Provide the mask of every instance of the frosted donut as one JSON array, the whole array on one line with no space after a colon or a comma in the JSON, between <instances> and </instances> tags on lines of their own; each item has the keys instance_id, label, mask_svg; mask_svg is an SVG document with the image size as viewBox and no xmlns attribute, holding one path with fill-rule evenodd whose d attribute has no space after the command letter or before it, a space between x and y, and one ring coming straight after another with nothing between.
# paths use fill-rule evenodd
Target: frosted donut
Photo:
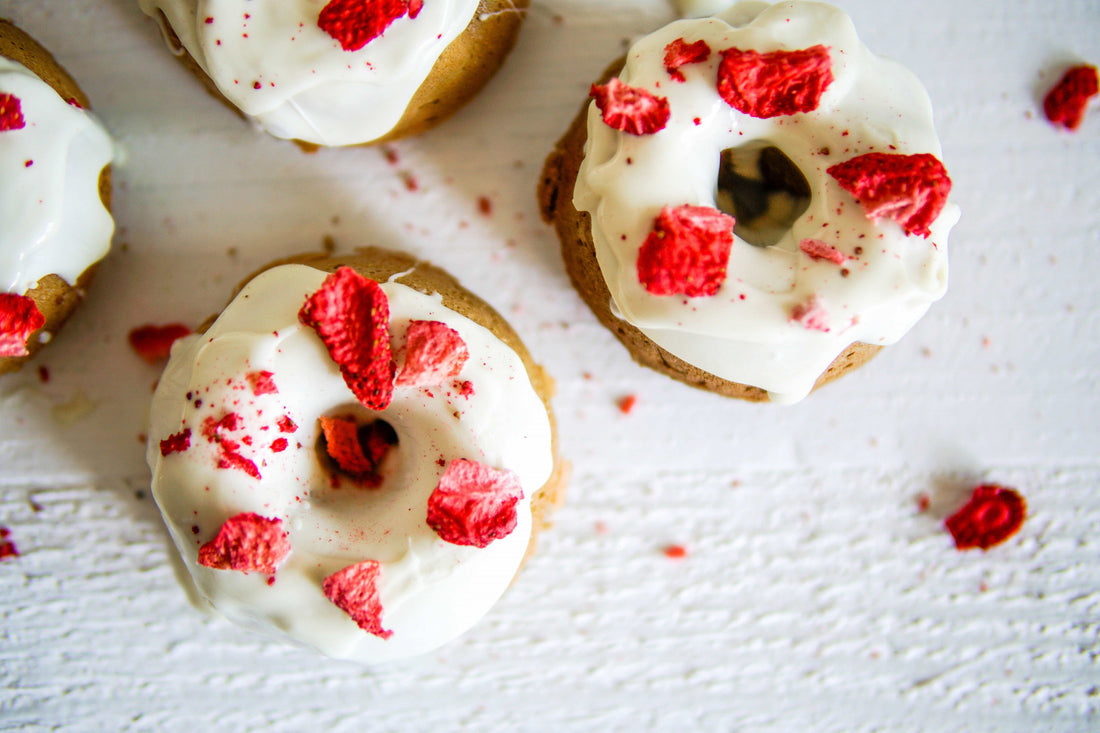
<instances>
[{"instance_id":1,"label":"frosted donut","mask_svg":"<svg viewBox=\"0 0 1100 733\"><path fill-rule=\"evenodd\" d=\"M484 615L511 583L564 487L548 400L552 384L505 321L443 271L399 253L370 249L346 258L301 257L274 265L252 278L204 333L178 340L153 398L148 458L153 474L151 489L199 597L230 621L337 657L372 665L424 653L458 636ZM352 341L364 344L373 333L371 368L389 375L363 381L353 362L336 363L341 348L328 320L337 312L362 327ZM369 301L345 300L346 293L370 293Z\"/></svg>"},{"instance_id":2,"label":"frosted donut","mask_svg":"<svg viewBox=\"0 0 1100 733\"><path fill-rule=\"evenodd\" d=\"M113 143L104 128L89 112L88 99L70 76L43 47L10 22L0 19L0 252L0 373L16 370L53 337L77 306L98 262L108 253L114 227L110 211L111 186L109 165L113 156Z\"/></svg>"},{"instance_id":3,"label":"frosted donut","mask_svg":"<svg viewBox=\"0 0 1100 733\"><path fill-rule=\"evenodd\" d=\"M473 97L500 67L515 42L529 0L399 0L371 3L355 0L281 0L277 3L256 3L249 0L139 0L143 12L159 20L169 46L206 85L210 91L276 137L296 140L310 145L339 146L374 143L418 133L445 119Z\"/></svg>"},{"instance_id":4,"label":"frosted donut","mask_svg":"<svg viewBox=\"0 0 1100 733\"><path fill-rule=\"evenodd\" d=\"M849 18L831 5L797 0L775 4L741 2L712 17L678 20L638 41L593 90L595 101L584 110L547 160L539 192L543 217L556 227L568 272L583 299L641 363L700 388L751 400L798 401L818 385L864 362L882 346L899 340L947 289L947 235L960 213L946 198L951 184L943 167L928 95L914 75L896 63L875 56L859 41Z\"/></svg>"}]
</instances>

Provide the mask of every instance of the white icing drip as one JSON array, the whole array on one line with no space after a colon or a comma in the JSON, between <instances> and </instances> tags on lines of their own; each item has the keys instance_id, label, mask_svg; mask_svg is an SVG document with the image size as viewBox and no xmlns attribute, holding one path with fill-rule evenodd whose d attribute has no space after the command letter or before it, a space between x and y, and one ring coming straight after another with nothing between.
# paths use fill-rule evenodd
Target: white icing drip
<instances>
[{"instance_id":1,"label":"white icing drip","mask_svg":"<svg viewBox=\"0 0 1100 733\"><path fill-rule=\"evenodd\" d=\"M391 341L400 346L410 319L438 320L459 332L471 354L458 379L471 381L475 394L464 398L449 384L436 388L396 388L391 406L377 414L359 405L313 330L297 322L299 306L322 284L325 274L307 266L289 265L266 271L249 283L206 333L177 342L153 399L148 460L153 472L152 490L196 588L219 612L241 625L312 647L327 655L372 664L423 653L461 634L485 614L509 585L524 557L531 532L530 497L550 478L552 460L549 418L518 356L485 328L442 306L439 295L425 295L396 282L382 284L391 308ZM426 524L427 499L445 468L436 461L466 458L516 473L524 490L515 531L482 550L443 542ZM319 416L346 414L382 417L394 427L400 442L384 463L385 482L380 489L332 488L315 448L320 433ZM292 550L269 587L263 574L216 570L197 565L197 550L229 517L243 511L284 519ZM344 567L370 558L381 563L382 626L394 632L386 641L365 632L321 593L321 580ZM217 448L200 436L203 420L236 411L253 443L240 451L255 462L263 480L256 480L239 470L217 469ZM246 372L270 370L278 392L256 396L244 386ZM159 440L190 427L191 448L162 457ZM295 433L280 433L274 423L285 414L299 427ZM289 439L288 449L274 453L267 447L280 436Z\"/></svg>"},{"instance_id":2,"label":"white icing drip","mask_svg":"<svg viewBox=\"0 0 1100 733\"><path fill-rule=\"evenodd\" d=\"M247 0L139 0L142 11L155 18L161 10L184 47L228 100L274 136L329 146L360 144L381 137L394 127L444 49L468 26L478 8L479 0L433 0L425 3L416 18L399 17L379 36L357 51L344 51L338 42L317 26L317 18L326 3L318 0L286 0L258 3Z\"/></svg>"},{"instance_id":3,"label":"white icing drip","mask_svg":"<svg viewBox=\"0 0 1100 733\"><path fill-rule=\"evenodd\" d=\"M619 78L669 99L672 113L668 126L656 134L639 137L618 132L604 124L594 103L589 109L586 154L574 193L575 206L592 214L592 231L598 261L619 314L668 351L719 377L767 389L774 401L789 402L803 398L826 367L852 343L889 344L900 338L947 289L947 235L960 213L949 203L931 226L931 237L907 236L892 220L868 221L860 205L825 171L829 166L870 151L941 155L927 94L917 79L899 64L872 55L858 39L847 15L822 3L794 1L775 5L753 2L736 4L717 18L676 21L634 44ZM662 206L686 204L714 207L720 152L749 144L778 146L810 181L811 205L775 245L760 248L735 237L726 282L713 298L653 296L638 282L636 256ZM716 82L720 51L734 46L762 51L804 49L817 43L829 47L835 79L815 112L762 120L736 112L717 95ZM713 52L707 62L681 67L686 83L672 82L663 64L665 45L678 38L707 41ZM829 313L830 331L811 330L791 320L792 310L816 296ZM798 247L803 238L821 239L852 258L843 267L806 257Z\"/></svg>"},{"instance_id":4,"label":"white icing drip","mask_svg":"<svg viewBox=\"0 0 1100 733\"><path fill-rule=\"evenodd\" d=\"M0 56L0 93L11 94L20 99L25 127L0 133L0 244L0 288L7 292L24 293L46 275L56 274L72 285L87 268L107 254L114 228L113 219L98 196L100 171L112 161L113 145L107 133L91 114L64 101L54 90L24 66Z\"/></svg>"}]
</instances>

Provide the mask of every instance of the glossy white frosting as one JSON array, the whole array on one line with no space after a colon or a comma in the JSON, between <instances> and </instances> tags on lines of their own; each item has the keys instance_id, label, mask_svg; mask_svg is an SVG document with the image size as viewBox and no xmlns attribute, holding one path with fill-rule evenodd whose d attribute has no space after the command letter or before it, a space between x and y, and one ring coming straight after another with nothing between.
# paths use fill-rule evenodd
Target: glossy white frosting
<instances>
[{"instance_id":1,"label":"glossy white frosting","mask_svg":"<svg viewBox=\"0 0 1100 733\"><path fill-rule=\"evenodd\" d=\"M148 460L153 472L152 490L197 591L218 611L239 624L312 647L327 655L372 664L426 652L464 632L489 610L513 579L523 559L531 534L530 498L550 478L553 464L549 418L518 356L485 328L442 306L441 299L393 282L382 284L391 308L391 341L397 348L411 319L441 320L459 333L471 354L457 379L470 381L475 392L466 398L450 388L396 387L392 404L382 413L371 413L358 403L314 330L298 322L299 307L321 286L326 273L301 265L285 265L264 272L250 282L206 332L177 342L153 399ZM465 458L517 473L524 493L515 531L481 549L444 543L426 523L427 501L445 468L439 462ZM332 487L316 453L320 416L348 414L381 416L395 428L400 442L383 463L385 480L379 489ZM265 574L209 569L196 563L199 546L213 537L224 520L243 511L283 520L292 549L269 586ZM321 580L337 571L367 559L381 562L382 625L394 633L386 640L363 631L322 593ZM217 468L216 448L198 437L204 419L236 411L253 441L240 452L255 462L262 478L258 481L239 470ZM278 393L256 395L241 386L245 373L270 370ZM187 427L192 431L191 449L162 457L158 441ZM285 414L299 427L293 434L280 433L273 425ZM265 447L280 436L289 438L289 449L275 454Z\"/></svg>"},{"instance_id":2,"label":"glossy white frosting","mask_svg":"<svg viewBox=\"0 0 1100 733\"><path fill-rule=\"evenodd\" d=\"M870 151L941 156L927 93L913 74L896 63L873 55L859 40L848 16L830 5L798 1L775 4L739 2L716 17L678 20L633 44L620 80L669 99L672 116L666 128L647 137L620 133L604 124L594 103L589 109L586 154L573 196L576 208L590 213L597 257L612 296L612 311L673 354L723 379L764 388L774 401L791 402L803 398L826 367L852 343L888 344L900 339L947 289L947 235L960 213L950 202L931 225L931 237L907 236L893 220L870 221L856 201L825 170L832 165ZM799 167L813 190L809 207L774 245L760 248L735 237L726 281L714 297L689 298L652 295L638 282L636 256L662 206L687 204L716 207L716 185L721 151L747 145L776 145ZM736 111L717 94L716 82L720 51L732 47L764 51L804 49L817 44L828 46L835 78L814 112L760 120ZM685 83L672 82L663 64L665 46L675 39L705 40L713 51L707 62L682 66ZM815 330L791 319L793 311L809 302L819 303L829 314L830 331ZM804 239L820 239L851 258L842 266L806 256L798 245Z\"/></svg>"},{"instance_id":3,"label":"glossy white frosting","mask_svg":"<svg viewBox=\"0 0 1100 733\"><path fill-rule=\"evenodd\" d=\"M468 26L479 5L479 0L428 0L415 18L399 17L379 36L357 51L348 51L317 25L317 19L327 0L280 0L274 3L249 0L140 0L141 9L153 18L161 11L184 47L229 101L273 135L328 146L359 144L381 137L394 127L444 49Z\"/></svg>"},{"instance_id":4,"label":"glossy white frosting","mask_svg":"<svg viewBox=\"0 0 1100 733\"><path fill-rule=\"evenodd\" d=\"M0 287L3 291L24 294L44 276L55 273L71 285L90 266L104 257L109 249L115 224L98 193L101 169L110 164L114 153L113 143L103 126L88 112L63 100L53 89L20 63L0 56L0 93L12 94L20 100L25 127L0 133Z\"/></svg>"}]
</instances>

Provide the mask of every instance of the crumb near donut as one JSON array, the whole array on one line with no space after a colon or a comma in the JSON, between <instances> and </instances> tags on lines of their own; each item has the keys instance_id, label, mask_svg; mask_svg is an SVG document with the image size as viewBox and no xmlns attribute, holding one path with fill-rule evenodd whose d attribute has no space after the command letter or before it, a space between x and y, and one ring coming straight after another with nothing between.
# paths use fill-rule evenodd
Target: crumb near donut
<instances>
[{"instance_id":1,"label":"crumb near donut","mask_svg":"<svg viewBox=\"0 0 1100 733\"><path fill-rule=\"evenodd\" d=\"M1044 114L1051 123L1071 131L1075 130L1080 126L1090 99L1100 93L1100 76L1095 66L1081 64L1066 70L1058 82L1050 89L1043 101Z\"/></svg>"},{"instance_id":2,"label":"crumb near donut","mask_svg":"<svg viewBox=\"0 0 1100 733\"><path fill-rule=\"evenodd\" d=\"M966 504L945 520L945 526L953 537L957 549L962 550L978 548L985 550L1007 540L1021 528L1027 513L1027 503L1016 490L996 484L982 484L975 488Z\"/></svg>"}]
</instances>

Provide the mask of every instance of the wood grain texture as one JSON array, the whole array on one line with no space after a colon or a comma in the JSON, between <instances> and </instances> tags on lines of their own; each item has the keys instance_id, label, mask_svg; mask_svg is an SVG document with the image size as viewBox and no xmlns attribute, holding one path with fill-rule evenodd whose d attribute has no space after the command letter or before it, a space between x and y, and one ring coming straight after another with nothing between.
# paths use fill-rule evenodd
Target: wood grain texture
<instances>
[{"instance_id":1,"label":"wood grain texture","mask_svg":"<svg viewBox=\"0 0 1100 733\"><path fill-rule=\"evenodd\" d=\"M1073 136L1049 128L1038 111L1042 93L1068 62L1100 61L1100 15L1090 0L1006 4L842 2L868 45L909 65L928 85L963 219L952 235L951 291L907 337L854 374L789 407L739 403L694 390L634 364L574 293L534 197L539 170L597 74L624 50L623 41L673 17L665 0L537 0L502 71L467 108L424 136L379 149L323 150L311 155L253 130L209 97L164 49L157 28L128 0L8 0L0 10L43 43L72 73L120 144L114 207L120 231L86 301L51 348L17 374L0 377L0 520L22 555L0 561L0 730L359 730L1085 731L1100 728L1100 385L1100 168L1100 107ZM169 541L150 497L141 437L156 371L128 351L126 333L143 322L201 322L247 274L269 260L320 246L326 236L340 253L368 243L402 248L438 263L504 315L554 377L562 453L574 466L568 500L517 582L487 618L459 641L415 662L371 672L252 636L192 608L174 578ZM982 479L1018 486L1032 511L1020 534L989 552L956 553L941 522ZM672 544L687 550L680 560L664 554ZM629 415L616 401L638 396Z\"/></svg>"}]
</instances>

